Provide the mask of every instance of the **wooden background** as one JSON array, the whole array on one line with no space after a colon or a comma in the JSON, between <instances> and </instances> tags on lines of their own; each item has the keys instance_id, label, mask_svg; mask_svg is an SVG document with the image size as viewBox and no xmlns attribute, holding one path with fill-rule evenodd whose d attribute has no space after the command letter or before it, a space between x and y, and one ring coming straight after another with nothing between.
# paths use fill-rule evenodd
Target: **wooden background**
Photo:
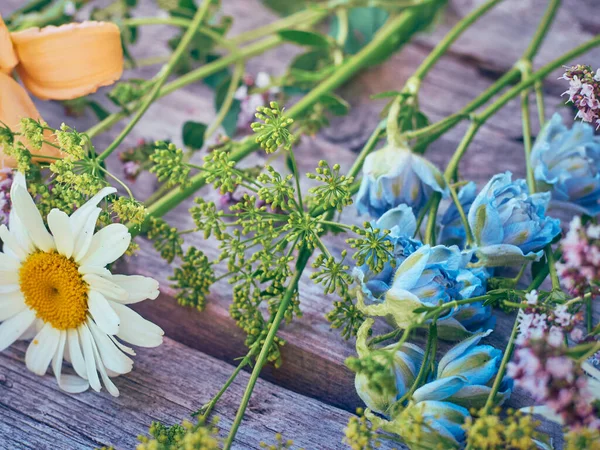
<instances>
[{"instance_id":1,"label":"wooden background","mask_svg":"<svg viewBox=\"0 0 600 450\"><path fill-rule=\"evenodd\" d=\"M226 282L215 285L207 307L202 313L176 305L167 279L173 269L160 259L149 243L142 239L140 253L119 266L120 271L154 276L160 280L162 294L156 301L140 303L138 310L165 329L165 344L157 349L139 349L133 373L115 380L122 394L115 400L107 393L89 392L74 396L59 391L51 374L40 378L25 370L23 342L0 355L0 449L86 449L109 444L119 449L134 448L137 435L144 433L152 420L177 423L212 397L231 373L235 359L244 355L243 336L229 317L230 290ZM353 342L344 342L337 331L331 330L324 317L335 297L322 297L306 275L300 284L302 316L279 333L289 342L283 349L284 364L281 369L266 368L254 394L236 441L236 449L256 449L261 441L273 442L276 431L295 441L295 448L318 449L345 448L341 441L348 417L361 403L354 390L352 375L342 362L354 352ZM547 3L543 0L506 0L485 16L456 43L423 83L420 101L423 110L434 122L456 111L511 67L525 48ZM366 70L340 89L339 93L353 105L349 116L332 120L332 126L312 139L305 139L297 152L301 172L312 171L320 158L340 163L346 170L376 124L384 102L369 100L369 95L400 88L426 55L455 22L484 1L480 0L451 0L443 21L432 34L423 34L381 66ZM518 176L525 176L519 104L514 100L481 129L460 166L462 175L481 184L496 172L510 170ZM170 139L179 144L181 126L187 119L208 123L214 116L212 90L199 83L161 99L152 106L121 147L120 152L140 139ZM565 0L553 27L535 62L536 68L600 32L600 20L594 5L598 0ZM234 17L232 35L272 22L277 17L255 0L222 0L224 13ZM254 75L260 71L279 75L299 49L286 44L248 62L246 72ZM139 43L133 49L137 58L167 54L165 43L174 31L161 25L141 28ZM214 409L225 435L236 412L248 375L242 374ZM464 123L430 146L427 157L443 169L466 128ZM64 121L82 131L95 123L93 117L69 118L58 103L37 102L44 118L54 127ZM558 70L544 83L548 115L560 109L567 117L572 112L561 108L560 95L566 88ZM505 345L513 319L501 316L495 332L487 341L498 346ZM193 226L186 212L190 201L165 216L168 221L183 230ZM153 175L143 174L134 186L141 199L149 195L157 186ZM209 257L217 255L214 243L204 241L201 235L188 235L185 242L201 248ZM122 128L123 123L93 141L98 149L104 149ZM155 15L156 7L151 0L141 0L136 17ZM0 14L7 15L22 2L18 0L0 1ZM128 71L125 76L151 77L158 67ZM600 50L596 50L578 61L600 66ZM511 400L512 406L530 405L530 399L518 391ZM115 174L123 171L115 154L108 162ZM244 165L264 164L263 156L257 155L244 161ZM544 424L546 432L558 437L557 428ZM343 240L332 240L329 245L342 247ZM198 194L207 198L213 195L205 189ZM95 98L107 105L100 92ZM360 220L345 213L345 220Z\"/></svg>"}]
</instances>

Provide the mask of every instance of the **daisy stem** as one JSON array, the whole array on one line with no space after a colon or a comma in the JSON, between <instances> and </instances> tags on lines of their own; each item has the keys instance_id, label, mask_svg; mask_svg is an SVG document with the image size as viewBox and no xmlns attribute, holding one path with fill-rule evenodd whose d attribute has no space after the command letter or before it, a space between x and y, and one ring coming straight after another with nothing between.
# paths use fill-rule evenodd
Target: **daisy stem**
<instances>
[{"instance_id":1,"label":"daisy stem","mask_svg":"<svg viewBox=\"0 0 600 450\"><path fill-rule=\"evenodd\" d=\"M255 385L262 369L266 361L274 339L290 302L293 296L297 290L299 281L310 256L310 252L304 246L299 253L294 276L288 285L275 316L270 324L269 330L257 359L244 393L229 434L224 444L223 450L229 450L232 445L239 427L242 421Z\"/></svg>"},{"instance_id":2,"label":"daisy stem","mask_svg":"<svg viewBox=\"0 0 600 450\"><path fill-rule=\"evenodd\" d=\"M461 219L461 221L465 229L466 237L466 247L472 247L474 242L473 235L472 231L465 212L463 207L459 200L455 187L451 184L450 180L446 178L446 182L452 199L456 207Z\"/></svg>"},{"instance_id":3,"label":"daisy stem","mask_svg":"<svg viewBox=\"0 0 600 450\"><path fill-rule=\"evenodd\" d=\"M211 4L211 0L205 0L197 11L192 22L171 57L169 63L162 68L159 75L152 88L143 101L132 119L118 136L113 141L104 152L99 155L97 159L101 161L105 160L119 145L131 131L148 109L152 103L158 96L161 88L179 61L183 54L194 38L198 29L202 24L209 10Z\"/></svg>"}]
</instances>

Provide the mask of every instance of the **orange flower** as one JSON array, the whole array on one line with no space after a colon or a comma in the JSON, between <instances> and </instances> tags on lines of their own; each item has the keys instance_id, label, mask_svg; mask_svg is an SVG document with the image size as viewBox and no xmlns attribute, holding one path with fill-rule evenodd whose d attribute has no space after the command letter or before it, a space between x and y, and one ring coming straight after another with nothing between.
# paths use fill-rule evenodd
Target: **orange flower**
<instances>
[{"instance_id":1,"label":"orange flower","mask_svg":"<svg viewBox=\"0 0 600 450\"><path fill-rule=\"evenodd\" d=\"M15 69L26 89L41 99L65 100L81 97L94 92L100 87L112 84L121 77L123 66L123 57L119 29L115 24L102 22L92 22L74 23L56 27L32 28L21 31L10 33L0 15L0 121L13 129L17 128L22 117L41 119L38 111L24 88L8 75ZM57 149L45 144L41 150L42 155L57 156ZM15 166L11 158L6 158L2 152L0 156L0 166Z\"/></svg>"}]
</instances>

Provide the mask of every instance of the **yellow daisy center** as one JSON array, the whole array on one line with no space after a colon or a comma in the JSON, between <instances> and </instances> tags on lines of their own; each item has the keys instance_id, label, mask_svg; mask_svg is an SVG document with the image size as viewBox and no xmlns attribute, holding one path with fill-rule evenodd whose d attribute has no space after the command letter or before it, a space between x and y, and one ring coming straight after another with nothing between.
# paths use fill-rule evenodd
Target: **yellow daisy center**
<instances>
[{"instance_id":1,"label":"yellow daisy center","mask_svg":"<svg viewBox=\"0 0 600 450\"><path fill-rule=\"evenodd\" d=\"M25 299L25 303L32 309L36 311L37 317L50 324L55 328L61 330L76 328L85 321L88 308L88 286L83 280L81 275L78 271L78 266L73 260L55 252L37 252L30 255L23 263L19 271L20 287Z\"/></svg>"}]
</instances>

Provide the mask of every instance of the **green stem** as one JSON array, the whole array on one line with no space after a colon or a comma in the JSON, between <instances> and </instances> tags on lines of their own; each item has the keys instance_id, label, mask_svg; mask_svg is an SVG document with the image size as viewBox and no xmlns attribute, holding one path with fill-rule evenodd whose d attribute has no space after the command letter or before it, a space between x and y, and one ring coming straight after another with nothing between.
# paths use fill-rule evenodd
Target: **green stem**
<instances>
[{"instance_id":1,"label":"green stem","mask_svg":"<svg viewBox=\"0 0 600 450\"><path fill-rule=\"evenodd\" d=\"M237 377L241 370L250 363L257 350L260 347L254 346L237 366L228 379L216 395L205 405L199 410L191 414L195 416L201 415L205 419L209 416L217 402L219 401L222 396Z\"/></svg>"},{"instance_id":2,"label":"green stem","mask_svg":"<svg viewBox=\"0 0 600 450\"><path fill-rule=\"evenodd\" d=\"M483 414L489 412L494 405L496 396L505 373L507 365L512 355L515 345L515 340L517 335L519 322L517 313L515 318L511 334L507 346L504 351L504 355L500 365L489 395L484 407ZM547 270L542 270L531 283L527 290L530 291L538 288L542 283L548 274Z\"/></svg>"},{"instance_id":3,"label":"green stem","mask_svg":"<svg viewBox=\"0 0 600 450\"><path fill-rule=\"evenodd\" d=\"M244 393L229 434L224 444L223 450L229 450L232 445L239 427L242 421L255 385L262 369L267 360L270 349L285 313L291 300L297 289L299 281L309 258L299 256L299 258L294 276L290 282L285 292L273 321L270 323L270 327L264 343L257 359ZM300 254L304 253L306 249L301 249Z\"/></svg>"},{"instance_id":4,"label":"green stem","mask_svg":"<svg viewBox=\"0 0 600 450\"><path fill-rule=\"evenodd\" d=\"M529 90L524 90L521 94L521 103L522 125L526 170L526 177L529 190L532 195L536 190L534 171L531 162L532 138L529 101ZM522 61L521 67L522 73L522 80L526 80L531 74L531 63L528 61Z\"/></svg>"},{"instance_id":5,"label":"green stem","mask_svg":"<svg viewBox=\"0 0 600 450\"><path fill-rule=\"evenodd\" d=\"M463 32L492 8L503 0L489 0L477 8L460 20L445 36L428 55L415 72L412 77L422 80L425 76L437 62L441 56L445 54L449 48Z\"/></svg>"},{"instance_id":6,"label":"green stem","mask_svg":"<svg viewBox=\"0 0 600 450\"><path fill-rule=\"evenodd\" d=\"M433 353L434 345L434 341L437 341L437 323L435 318L429 327L428 340L427 338L426 348L422 364L416 377L411 387L397 403L402 405L405 401L410 399L414 393L426 378L430 367L430 361L436 357Z\"/></svg>"},{"instance_id":7,"label":"green stem","mask_svg":"<svg viewBox=\"0 0 600 450\"><path fill-rule=\"evenodd\" d=\"M468 147L474 138L479 129L481 125L480 121L474 118L453 155L444 173L445 179L457 179L458 166Z\"/></svg>"},{"instance_id":8,"label":"green stem","mask_svg":"<svg viewBox=\"0 0 600 450\"><path fill-rule=\"evenodd\" d=\"M451 184L450 180L446 178L446 183L448 187L451 197L456 207L460 217L466 233L466 247L472 247L474 240L472 231L465 212L461 204L457 194L456 190L452 184Z\"/></svg>"},{"instance_id":9,"label":"green stem","mask_svg":"<svg viewBox=\"0 0 600 450\"><path fill-rule=\"evenodd\" d=\"M214 121L206 131L204 135L204 141L206 142L219 127L223 122L233 103L234 97L240 81L244 73L245 66L243 61L241 60L236 63L225 98L222 104L217 116Z\"/></svg>"},{"instance_id":10,"label":"green stem","mask_svg":"<svg viewBox=\"0 0 600 450\"><path fill-rule=\"evenodd\" d=\"M174 52L168 64L161 69L160 75L154 84L153 88L143 101L140 107L132 119L124 129L114 140L103 153L98 156L98 161L103 161L112 153L131 131L145 113L152 103L158 96L161 88L190 44L200 26L208 13L211 0L204 0L201 6L196 13L192 22Z\"/></svg>"},{"instance_id":11,"label":"green stem","mask_svg":"<svg viewBox=\"0 0 600 450\"><path fill-rule=\"evenodd\" d=\"M429 216L428 217L427 225L424 238L424 243L433 246L436 244L436 219L437 213L442 195L438 192L433 192L432 197L431 204L428 211Z\"/></svg>"},{"instance_id":12,"label":"green stem","mask_svg":"<svg viewBox=\"0 0 600 450\"><path fill-rule=\"evenodd\" d=\"M401 29L407 37L422 25L422 14L419 14L419 8L414 8L391 19L381 28L373 39L360 51L345 62L328 78L324 80L288 110L287 116L295 120L304 113L325 94L340 86L359 70L370 63L375 57L378 51L391 40L398 41L398 33ZM160 217L169 211L206 184L206 175L200 173L191 178L188 186L184 189L180 188L174 189L148 208L148 213L156 217ZM241 144L230 156L231 161L238 162L256 150L258 146L254 139L247 138Z\"/></svg>"},{"instance_id":13,"label":"green stem","mask_svg":"<svg viewBox=\"0 0 600 450\"><path fill-rule=\"evenodd\" d=\"M537 28L535 34L526 50L522 55L522 59L530 61L537 55L539 49L548 32L549 29L553 21L557 11L561 4L561 0L550 0L548 7Z\"/></svg>"},{"instance_id":14,"label":"green stem","mask_svg":"<svg viewBox=\"0 0 600 450\"><path fill-rule=\"evenodd\" d=\"M592 298L590 295L589 297L585 299L586 311L586 327L588 334L592 332L594 328L593 323L593 307Z\"/></svg>"}]
</instances>

